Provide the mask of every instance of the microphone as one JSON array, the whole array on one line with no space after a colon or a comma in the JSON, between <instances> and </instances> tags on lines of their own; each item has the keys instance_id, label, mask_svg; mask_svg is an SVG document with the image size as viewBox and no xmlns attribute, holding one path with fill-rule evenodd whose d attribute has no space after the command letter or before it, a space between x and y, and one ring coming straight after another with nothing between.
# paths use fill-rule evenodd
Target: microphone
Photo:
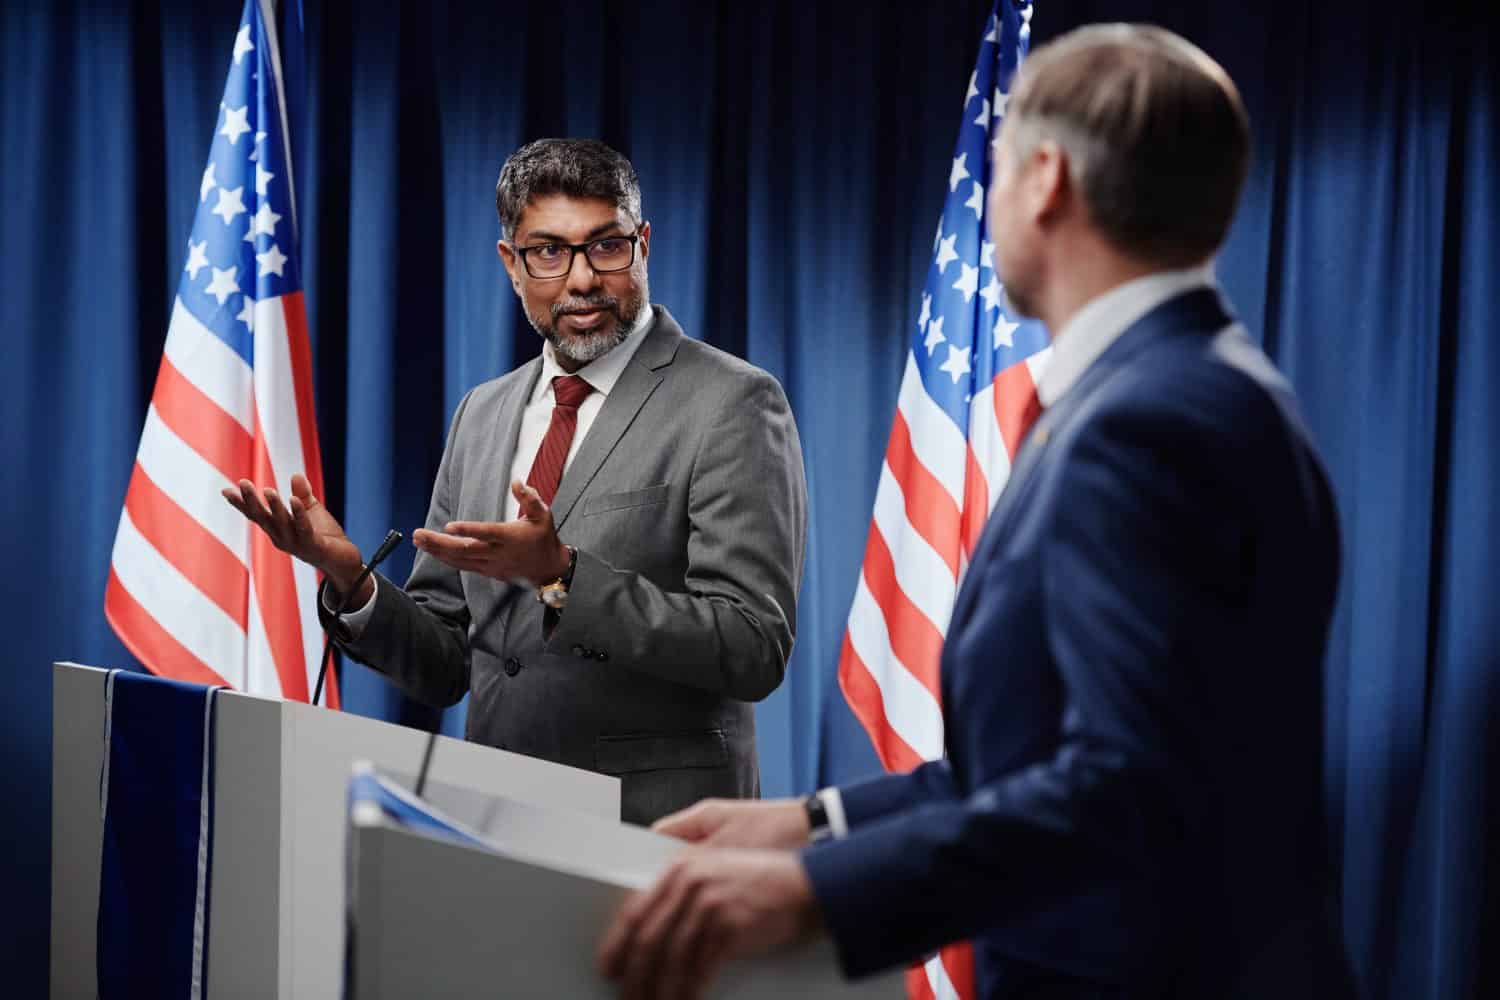
<instances>
[{"instance_id":1,"label":"microphone","mask_svg":"<svg viewBox=\"0 0 1500 1000\"><path fill-rule=\"evenodd\" d=\"M387 534L382 542L343 597L334 613L333 619L335 623L345 613L351 600L379 563L389 556L403 537L402 532L392 529ZM333 637L332 630L326 630L325 639L319 672L312 701L313 706L318 704L331 660Z\"/></svg>"}]
</instances>

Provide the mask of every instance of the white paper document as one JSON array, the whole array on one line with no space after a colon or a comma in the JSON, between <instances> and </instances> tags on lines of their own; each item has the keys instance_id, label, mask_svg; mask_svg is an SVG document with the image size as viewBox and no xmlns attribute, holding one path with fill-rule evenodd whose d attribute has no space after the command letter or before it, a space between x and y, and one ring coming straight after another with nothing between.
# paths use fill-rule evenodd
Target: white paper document
<instances>
[{"instance_id":1,"label":"white paper document","mask_svg":"<svg viewBox=\"0 0 1500 1000\"><path fill-rule=\"evenodd\" d=\"M355 801L351 810L350 910L354 939L349 996L369 1000L406 996L610 997L614 990L594 972L595 947L627 893L650 886L685 844L648 830L428 782L423 802L383 781L383 788L403 801L393 810ZM730 964L710 995L721 999L905 997L900 974L854 983L843 981L830 943L824 938L769 957ZM402 808L419 809L450 828L451 833L400 821Z\"/></svg>"}]
</instances>

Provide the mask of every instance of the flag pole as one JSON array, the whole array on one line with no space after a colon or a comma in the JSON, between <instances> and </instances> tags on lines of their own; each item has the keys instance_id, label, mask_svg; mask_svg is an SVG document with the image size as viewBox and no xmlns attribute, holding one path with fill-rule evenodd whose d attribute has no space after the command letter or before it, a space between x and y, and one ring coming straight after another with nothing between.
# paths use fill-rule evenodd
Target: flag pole
<instances>
[{"instance_id":1,"label":"flag pole","mask_svg":"<svg viewBox=\"0 0 1500 1000\"><path fill-rule=\"evenodd\" d=\"M291 209L291 220L294 234L300 247L300 226L292 167L293 157L291 147L292 140L286 110L287 105L275 16L276 12L275 0L258 0L269 44L269 56L277 99L277 112L280 119L283 153L286 161L283 166Z\"/></svg>"}]
</instances>

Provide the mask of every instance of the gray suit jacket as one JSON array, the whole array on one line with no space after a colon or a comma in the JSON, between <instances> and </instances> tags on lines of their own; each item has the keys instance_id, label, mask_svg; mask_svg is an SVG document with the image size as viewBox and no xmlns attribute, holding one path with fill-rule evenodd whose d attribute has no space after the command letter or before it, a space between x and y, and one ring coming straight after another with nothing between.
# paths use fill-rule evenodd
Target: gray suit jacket
<instances>
[{"instance_id":1,"label":"gray suit jacket","mask_svg":"<svg viewBox=\"0 0 1500 1000\"><path fill-rule=\"evenodd\" d=\"M707 796L754 797L759 787L752 706L781 682L792 647L806 527L806 493L798 432L782 389L770 374L686 336L664 308L656 306L654 324L606 400L563 478L552 507L561 539L579 550L567 605L549 639L543 637L544 608L529 585L504 583L454 569L419 552L404 590L382 577L373 614L357 641L342 645L348 654L389 676L414 698L443 707L470 695L466 736L471 740L622 778L622 819L644 824ZM452 520L500 521L523 409L541 370L540 358L470 391L455 413L425 524L436 531Z\"/></svg>"}]
</instances>

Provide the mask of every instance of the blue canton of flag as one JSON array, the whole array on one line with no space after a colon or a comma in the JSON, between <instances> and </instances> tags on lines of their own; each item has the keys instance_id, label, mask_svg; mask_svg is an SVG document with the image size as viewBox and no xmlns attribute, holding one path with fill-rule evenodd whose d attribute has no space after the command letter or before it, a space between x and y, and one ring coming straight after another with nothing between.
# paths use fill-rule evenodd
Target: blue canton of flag
<instances>
[{"instance_id":1,"label":"blue canton of flag","mask_svg":"<svg viewBox=\"0 0 1500 1000\"><path fill-rule=\"evenodd\" d=\"M991 172L991 156L1006 109L1011 81L1029 44L1031 5L1017 9L1003 2L992 15L964 101L964 110L949 177L949 191L934 241L934 257L927 276L912 349L929 396L947 412L962 432L969 427L968 405L977 391L990 384L998 373L1044 349L1049 342L1042 324L1009 314L1004 307L1003 290L993 265L993 245L987 240L987 189Z\"/></svg>"},{"instance_id":2,"label":"blue canton of flag","mask_svg":"<svg viewBox=\"0 0 1500 1000\"><path fill-rule=\"evenodd\" d=\"M179 298L185 307L248 362L253 365L254 302L301 290L297 268L291 178L283 175L287 162L275 86L260 87L261 73L273 79L263 21L252 15L256 0L249 0L234 44L233 62L219 110L218 125L200 186L199 204L189 242L185 274L179 286Z\"/></svg>"}]
</instances>

